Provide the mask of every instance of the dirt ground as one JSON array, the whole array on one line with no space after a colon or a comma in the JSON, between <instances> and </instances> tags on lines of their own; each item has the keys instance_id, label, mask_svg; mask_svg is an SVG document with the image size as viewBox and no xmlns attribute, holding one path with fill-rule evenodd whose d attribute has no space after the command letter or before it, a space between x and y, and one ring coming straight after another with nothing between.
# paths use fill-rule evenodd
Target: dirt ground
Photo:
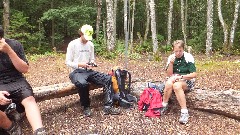
<instances>
[{"instance_id":1,"label":"dirt ground","mask_svg":"<svg viewBox=\"0 0 240 135\"><path fill-rule=\"evenodd\" d=\"M138 111L136 104L134 109L128 110L121 108L121 115L115 116L108 115L106 116L102 114L102 93L101 89L91 91L91 107L93 112L93 116L88 118L83 117L82 111L80 107L78 94L56 99L39 102L38 104L40 108L44 125L49 133L51 135L68 135L109 134L114 134L118 135L123 134L139 135L152 134L183 135L187 134L196 135L200 134L219 135L225 134L232 135L240 135L240 122L226 117L213 114L190 109L190 116L189 123L185 125L181 125L178 121L180 113L180 108L177 102L172 103L167 114L158 118L148 118L144 116L144 112ZM68 73L69 75L69 70L64 63L65 58L64 54L59 56L47 56L39 58L35 60L31 59L29 60L31 68L30 72L25 75L27 79L33 87L36 87L61 83L65 82L69 82ZM197 81L196 87L204 89L214 90L231 89L240 90L239 80L240 76L240 67L232 67L236 70L231 72L232 68L225 68L220 66L218 69L209 71L207 70L198 70L199 74ZM129 60L128 63L127 69L131 72L133 80L148 81L163 81L165 78L164 65L166 61L166 58L159 62L153 61L149 61L144 58L140 60ZM114 66L119 65L124 67L125 61L124 59L109 60L97 59L98 66L95 70L107 73ZM25 117L21 123L26 135L32 134L31 128ZM240 57L232 57L223 60L219 58L219 61L239 62ZM195 61L201 61L205 58L198 56ZM205 65L198 64L198 66L203 66Z\"/></svg>"}]
</instances>

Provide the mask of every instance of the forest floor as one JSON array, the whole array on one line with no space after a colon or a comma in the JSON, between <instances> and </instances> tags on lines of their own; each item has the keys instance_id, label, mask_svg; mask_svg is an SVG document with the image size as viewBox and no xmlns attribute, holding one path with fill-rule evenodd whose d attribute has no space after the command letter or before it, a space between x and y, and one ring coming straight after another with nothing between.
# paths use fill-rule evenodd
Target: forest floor
<instances>
[{"instance_id":1,"label":"forest floor","mask_svg":"<svg viewBox=\"0 0 240 135\"><path fill-rule=\"evenodd\" d=\"M178 121L180 113L180 109L178 103L174 103L167 114L162 116L159 118L148 118L144 116L144 112L138 111L136 104L134 109L129 110L121 108L121 115L114 116L102 114L102 105L103 107L101 90L91 90L91 107L93 112L93 116L87 118L83 116L79 101L79 96L76 94L70 96L44 101L38 103L42 115L43 123L50 135L65 135L110 134L138 134L144 135L147 134L168 134L172 135L195 134L201 134L218 135L223 134L236 135L240 135L240 121L232 119L222 116L205 112L189 109L190 115L189 123L185 125L181 125ZM240 91L240 56L229 56L231 57L220 56L209 59L201 55L196 55L195 58L198 75L196 85L197 88L214 91L221 90L227 90L232 89ZM67 82L69 82L68 73L69 75L69 69L64 63L65 55L36 56L28 57L31 69L29 73L26 74L26 78L33 87L43 86ZM164 69L167 57L163 57L160 62L147 60L146 57L138 60L128 60L127 69L131 72L133 80L152 81L164 81L166 76ZM107 73L110 71L113 66L124 66L125 62L124 58L120 58L113 60L97 59L98 66L95 70ZM21 124L26 135L31 134L32 129L25 117Z\"/></svg>"}]
</instances>

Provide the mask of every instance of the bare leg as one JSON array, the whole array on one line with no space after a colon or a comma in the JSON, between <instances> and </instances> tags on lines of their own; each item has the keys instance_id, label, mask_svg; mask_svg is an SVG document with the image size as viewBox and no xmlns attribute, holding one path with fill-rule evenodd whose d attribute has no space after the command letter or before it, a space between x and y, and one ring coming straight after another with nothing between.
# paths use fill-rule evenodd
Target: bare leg
<instances>
[{"instance_id":1,"label":"bare leg","mask_svg":"<svg viewBox=\"0 0 240 135\"><path fill-rule=\"evenodd\" d=\"M187 87L187 84L185 82L181 81L179 82L175 82L173 85L173 87L175 94L180 106L181 106L181 109L186 109L187 108L186 104L186 100L184 91Z\"/></svg>"},{"instance_id":2,"label":"bare leg","mask_svg":"<svg viewBox=\"0 0 240 135\"><path fill-rule=\"evenodd\" d=\"M34 131L39 128L43 127L43 124L42 123L40 111L38 107L34 97L32 96L25 98L22 102L22 103L25 108L26 115L29 122L32 127L33 131Z\"/></svg>"},{"instance_id":3,"label":"bare leg","mask_svg":"<svg viewBox=\"0 0 240 135\"><path fill-rule=\"evenodd\" d=\"M173 88L173 84L172 80L168 80L165 84L164 93L163 98L163 102L166 103L170 100L169 99L171 96Z\"/></svg>"},{"instance_id":4,"label":"bare leg","mask_svg":"<svg viewBox=\"0 0 240 135\"><path fill-rule=\"evenodd\" d=\"M4 129L9 129L11 127L12 123L4 112L0 111L0 127Z\"/></svg>"}]
</instances>

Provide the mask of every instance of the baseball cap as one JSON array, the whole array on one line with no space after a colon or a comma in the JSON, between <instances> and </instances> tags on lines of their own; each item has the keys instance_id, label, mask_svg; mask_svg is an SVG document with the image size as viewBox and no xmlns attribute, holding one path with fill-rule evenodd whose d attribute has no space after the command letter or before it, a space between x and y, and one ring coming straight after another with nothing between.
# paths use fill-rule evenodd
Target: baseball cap
<instances>
[{"instance_id":1,"label":"baseball cap","mask_svg":"<svg viewBox=\"0 0 240 135\"><path fill-rule=\"evenodd\" d=\"M80 29L80 30L83 34L84 38L87 40L92 40L93 30L92 26L91 26L87 24L83 25Z\"/></svg>"}]
</instances>

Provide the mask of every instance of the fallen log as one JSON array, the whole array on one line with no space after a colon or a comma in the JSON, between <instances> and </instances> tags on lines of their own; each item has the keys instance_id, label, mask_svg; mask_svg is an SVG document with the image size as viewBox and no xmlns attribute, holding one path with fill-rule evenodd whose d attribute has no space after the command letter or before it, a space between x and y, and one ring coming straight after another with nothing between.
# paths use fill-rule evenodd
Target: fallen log
<instances>
[{"instance_id":1,"label":"fallen log","mask_svg":"<svg viewBox=\"0 0 240 135\"><path fill-rule=\"evenodd\" d=\"M195 89L195 90L191 92L186 95L189 108L201 111L205 111L207 112L225 116L231 118L235 119L240 121L240 91L234 90L214 91L198 89ZM68 82L69 83L64 83L34 88L34 94L37 102L38 102L55 98L58 98L78 93L76 88L72 83ZM133 83L132 84L132 93L138 97L139 97L146 86L146 82L135 82ZM91 90L96 89L101 87L99 86L93 85L89 85Z\"/></svg>"},{"instance_id":2,"label":"fallen log","mask_svg":"<svg viewBox=\"0 0 240 135\"><path fill-rule=\"evenodd\" d=\"M192 103L192 107L193 109L207 112L225 116L231 118L235 119L240 121L240 91L234 90L232 89L219 91L215 91L196 89L198 90L196 90L192 92L187 95L187 101L191 102Z\"/></svg>"},{"instance_id":3,"label":"fallen log","mask_svg":"<svg viewBox=\"0 0 240 135\"><path fill-rule=\"evenodd\" d=\"M197 89L193 89L195 90L186 94L186 98L188 107L191 109L202 111L225 116L226 117L232 118L237 120L240 121L240 91L238 90L229 89L229 90L216 91ZM146 86L146 82L137 82L132 85L133 87L133 91L135 95L139 97ZM176 98L173 98L173 100L176 100ZM177 102L178 101L173 101L173 102Z\"/></svg>"},{"instance_id":4,"label":"fallen log","mask_svg":"<svg viewBox=\"0 0 240 135\"><path fill-rule=\"evenodd\" d=\"M48 100L52 99L57 98L68 96L73 94L77 94L77 89L74 84L70 83L72 82L66 82L68 83L63 83L46 86L38 87L33 88L34 94L34 96L37 102L42 102L40 101ZM94 85L90 85L90 90L96 89L101 87L100 86Z\"/></svg>"}]
</instances>

